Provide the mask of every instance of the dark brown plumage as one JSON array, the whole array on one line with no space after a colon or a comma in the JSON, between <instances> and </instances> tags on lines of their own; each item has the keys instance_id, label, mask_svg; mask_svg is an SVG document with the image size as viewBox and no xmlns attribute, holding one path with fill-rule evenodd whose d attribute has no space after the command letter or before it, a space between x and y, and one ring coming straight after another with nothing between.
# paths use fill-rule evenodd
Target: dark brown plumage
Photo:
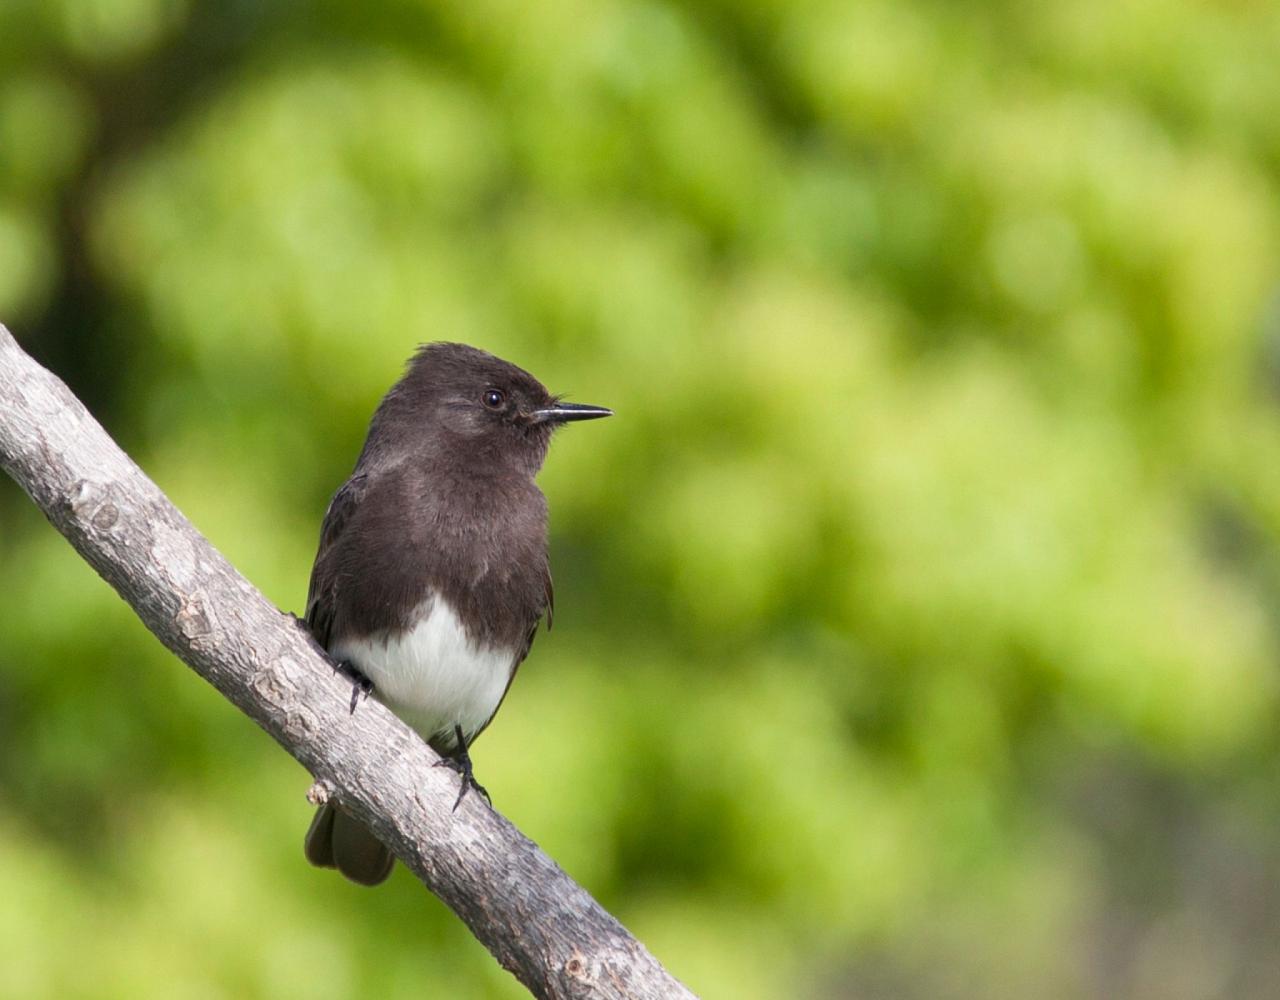
<instances>
[{"instance_id":1,"label":"dark brown plumage","mask_svg":"<svg viewBox=\"0 0 1280 1000\"><path fill-rule=\"evenodd\" d=\"M458 759L464 793L471 775L467 747L493 718L545 614L550 625L553 595L546 545L547 504L533 479L545 459L554 429L563 422L609 415L607 409L561 402L527 372L486 352L461 344L436 343L422 347L376 410L354 472L333 497L325 516L310 584L305 620L320 644L373 682L375 694L414 727L439 752ZM389 874L392 855L365 828L329 805L319 810L307 837L307 857L316 865L336 867L354 881L375 885Z\"/></svg>"}]
</instances>

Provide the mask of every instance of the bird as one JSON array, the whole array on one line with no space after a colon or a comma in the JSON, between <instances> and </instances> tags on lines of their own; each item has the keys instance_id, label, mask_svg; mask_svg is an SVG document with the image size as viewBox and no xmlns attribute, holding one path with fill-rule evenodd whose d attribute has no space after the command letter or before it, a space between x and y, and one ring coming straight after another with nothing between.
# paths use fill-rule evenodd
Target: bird
<instances>
[{"instance_id":1,"label":"bird","mask_svg":"<svg viewBox=\"0 0 1280 1000\"><path fill-rule=\"evenodd\" d=\"M352 679L351 711L362 694L374 696L417 732L460 777L456 809L470 788L489 798L473 776L469 748L499 710L544 618L550 629L555 602L547 548L548 501L535 482L556 429L566 423L612 416L609 408L564 401L526 371L481 349L459 343L437 342L421 345L375 411L354 470L333 496L323 518L303 621L316 640ZM334 868L354 883L373 886L386 880L395 862L391 851L365 826L331 802L319 806L305 838L305 856L314 866Z\"/></svg>"}]
</instances>

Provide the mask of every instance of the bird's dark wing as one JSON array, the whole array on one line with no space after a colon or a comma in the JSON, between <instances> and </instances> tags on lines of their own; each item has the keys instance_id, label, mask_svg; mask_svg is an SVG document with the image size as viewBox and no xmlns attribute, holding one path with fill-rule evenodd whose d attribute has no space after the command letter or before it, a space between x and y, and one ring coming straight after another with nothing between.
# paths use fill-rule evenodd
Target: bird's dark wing
<instances>
[{"instance_id":1,"label":"bird's dark wing","mask_svg":"<svg viewBox=\"0 0 1280 1000\"><path fill-rule=\"evenodd\" d=\"M551 630L553 624L554 610L554 595L552 577L548 566L544 573L544 589L545 601L542 614L539 618L535 618L529 629L525 643L513 666L506 690L509 690L511 683L521 663L527 658L537 633L541 618L545 616L547 631ZM504 699L506 693L504 689Z\"/></svg>"},{"instance_id":2,"label":"bird's dark wing","mask_svg":"<svg viewBox=\"0 0 1280 1000\"><path fill-rule=\"evenodd\" d=\"M529 629L526 640L514 662L503 694L491 715L470 739L468 746L489 726L505 699L520 666L527 657L533 644L542 616L545 615L548 632L552 628L554 607L554 594L552 577L548 566L544 571L544 585L545 603L542 614L535 618Z\"/></svg>"},{"instance_id":3,"label":"bird's dark wing","mask_svg":"<svg viewBox=\"0 0 1280 1000\"><path fill-rule=\"evenodd\" d=\"M548 565L545 571L544 578L545 610L546 623L548 631L552 629L554 612L554 592L552 576ZM527 656L533 640L533 632L536 632L537 623L536 620L528 642L521 657L521 661Z\"/></svg>"},{"instance_id":4,"label":"bird's dark wing","mask_svg":"<svg viewBox=\"0 0 1280 1000\"><path fill-rule=\"evenodd\" d=\"M336 543L368 489L368 478L364 473L351 477L334 495L328 507L322 523L319 547L311 575L305 615L305 621L317 641L327 649L331 639L338 575L332 558Z\"/></svg>"},{"instance_id":5,"label":"bird's dark wing","mask_svg":"<svg viewBox=\"0 0 1280 1000\"><path fill-rule=\"evenodd\" d=\"M541 615L534 620L529 629L526 641L512 668L511 676L508 681L507 690L508 690L517 670L522 662L526 659L535 638L541 618L545 616L548 631L552 628L554 613L554 595L552 578L549 567L545 567L543 576L545 603Z\"/></svg>"}]
</instances>

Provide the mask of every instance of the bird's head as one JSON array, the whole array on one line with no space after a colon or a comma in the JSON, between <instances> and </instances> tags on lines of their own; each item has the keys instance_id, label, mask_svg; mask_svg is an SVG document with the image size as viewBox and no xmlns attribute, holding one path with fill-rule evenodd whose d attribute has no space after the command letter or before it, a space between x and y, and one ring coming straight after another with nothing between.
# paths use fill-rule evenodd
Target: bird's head
<instances>
[{"instance_id":1,"label":"bird's head","mask_svg":"<svg viewBox=\"0 0 1280 1000\"><path fill-rule=\"evenodd\" d=\"M387 397L387 404L410 408L417 421L428 422L434 430L451 441L452 446L471 449L481 461L510 461L535 473L544 460L554 429L567 422L611 416L612 410L598 406L566 402L551 393L528 372L493 355L464 344L439 342L422 346L411 360L406 374Z\"/></svg>"}]
</instances>

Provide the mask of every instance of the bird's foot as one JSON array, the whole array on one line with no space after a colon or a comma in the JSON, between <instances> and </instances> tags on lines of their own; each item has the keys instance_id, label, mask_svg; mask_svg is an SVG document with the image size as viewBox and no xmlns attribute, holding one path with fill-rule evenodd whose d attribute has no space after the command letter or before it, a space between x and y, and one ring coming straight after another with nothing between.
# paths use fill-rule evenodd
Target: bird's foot
<instances>
[{"instance_id":1,"label":"bird's foot","mask_svg":"<svg viewBox=\"0 0 1280 1000\"><path fill-rule=\"evenodd\" d=\"M372 681L349 661L344 660L338 663L338 670L353 683L352 689L349 713L353 714L361 697L366 698L374 691L374 685Z\"/></svg>"},{"instance_id":2,"label":"bird's foot","mask_svg":"<svg viewBox=\"0 0 1280 1000\"><path fill-rule=\"evenodd\" d=\"M456 772L460 778L460 789L452 811L456 811L469 790L477 791L491 806L491 799L485 788L475 780L471 761L460 725L455 725L456 748L449 754L441 757L434 766L445 766Z\"/></svg>"}]
</instances>

